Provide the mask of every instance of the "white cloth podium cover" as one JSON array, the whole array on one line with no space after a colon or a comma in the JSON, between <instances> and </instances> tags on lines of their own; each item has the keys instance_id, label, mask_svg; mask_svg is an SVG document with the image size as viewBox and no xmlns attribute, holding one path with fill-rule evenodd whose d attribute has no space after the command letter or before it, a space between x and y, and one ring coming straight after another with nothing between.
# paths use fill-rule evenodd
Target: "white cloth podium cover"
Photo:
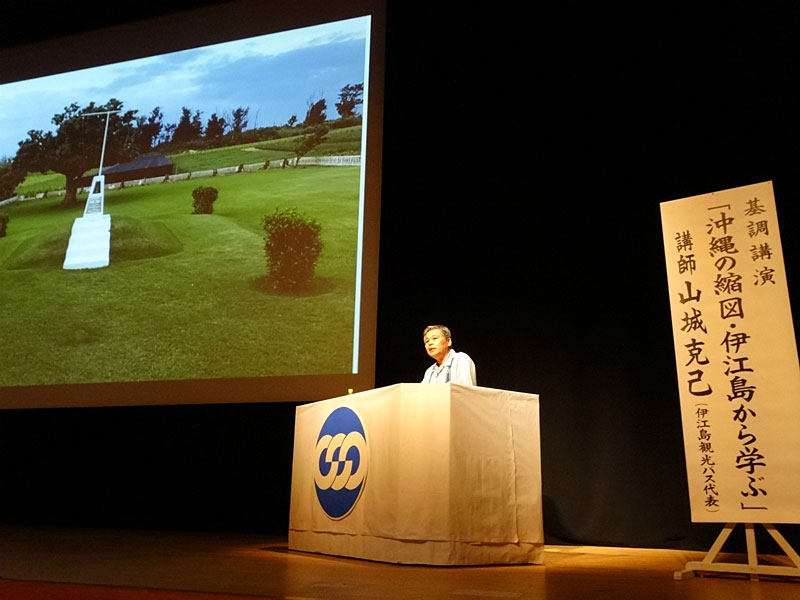
<instances>
[{"instance_id":1,"label":"white cloth podium cover","mask_svg":"<svg viewBox=\"0 0 800 600\"><path fill-rule=\"evenodd\" d=\"M539 419L538 395L451 384L400 384L297 407L289 528L289 549L400 563L442 565L542 563L543 553Z\"/></svg>"}]
</instances>

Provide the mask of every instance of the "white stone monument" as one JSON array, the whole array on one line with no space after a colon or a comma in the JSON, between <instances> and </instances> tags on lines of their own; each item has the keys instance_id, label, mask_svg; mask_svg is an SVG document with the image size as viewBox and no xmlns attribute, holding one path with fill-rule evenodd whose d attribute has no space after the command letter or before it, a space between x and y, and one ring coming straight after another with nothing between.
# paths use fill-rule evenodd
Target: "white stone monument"
<instances>
[{"instance_id":1,"label":"white stone monument","mask_svg":"<svg viewBox=\"0 0 800 600\"><path fill-rule=\"evenodd\" d=\"M120 111L103 111L92 113L85 113L80 116L87 116L106 115L106 120L99 169L97 175L93 177L83 216L75 219L63 265L63 269L84 269L105 267L109 265L111 216L104 213L104 200L105 178L102 174L102 169L110 114Z\"/></svg>"},{"instance_id":2,"label":"white stone monument","mask_svg":"<svg viewBox=\"0 0 800 600\"><path fill-rule=\"evenodd\" d=\"M80 269L97 268L109 266L111 216L103 213L104 207L104 189L105 177L99 174L93 178L90 193L87 200L83 216L75 219L63 265L63 269Z\"/></svg>"}]
</instances>

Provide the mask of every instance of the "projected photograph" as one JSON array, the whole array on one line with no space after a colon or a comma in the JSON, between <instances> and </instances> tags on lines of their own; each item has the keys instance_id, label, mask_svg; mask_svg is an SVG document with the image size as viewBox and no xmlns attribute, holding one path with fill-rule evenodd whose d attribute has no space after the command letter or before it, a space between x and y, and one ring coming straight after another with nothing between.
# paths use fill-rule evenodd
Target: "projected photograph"
<instances>
[{"instance_id":1,"label":"projected photograph","mask_svg":"<svg viewBox=\"0 0 800 600\"><path fill-rule=\"evenodd\" d=\"M16 386L354 373L358 363L359 284L368 83L370 17L357 18L0 85L0 330L4 342L0 386Z\"/></svg>"}]
</instances>

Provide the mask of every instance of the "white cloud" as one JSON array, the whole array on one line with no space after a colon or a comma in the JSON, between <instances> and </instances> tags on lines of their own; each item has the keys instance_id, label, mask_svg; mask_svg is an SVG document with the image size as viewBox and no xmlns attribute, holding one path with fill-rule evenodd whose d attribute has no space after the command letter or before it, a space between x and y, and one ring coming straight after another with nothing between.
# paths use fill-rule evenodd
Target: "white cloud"
<instances>
[{"instance_id":1,"label":"white cloud","mask_svg":"<svg viewBox=\"0 0 800 600\"><path fill-rule=\"evenodd\" d=\"M205 72L248 57L274 57L300 49L323 45L338 41L366 39L370 17L361 17L283 32L103 66L0 85L0 157L16 153L16 144L32 129L52 129L51 119L53 115L62 112L66 105L74 101L82 105L92 101L102 104L112 97L123 100L127 108L139 108L146 111L156 106L181 105L181 99L189 97L201 87Z\"/></svg>"}]
</instances>

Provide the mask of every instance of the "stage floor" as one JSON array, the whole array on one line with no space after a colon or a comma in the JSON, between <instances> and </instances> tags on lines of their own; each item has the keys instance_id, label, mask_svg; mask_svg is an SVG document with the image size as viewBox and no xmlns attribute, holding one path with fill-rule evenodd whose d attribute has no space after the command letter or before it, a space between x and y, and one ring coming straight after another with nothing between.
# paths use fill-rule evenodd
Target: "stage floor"
<instances>
[{"instance_id":1,"label":"stage floor","mask_svg":"<svg viewBox=\"0 0 800 600\"><path fill-rule=\"evenodd\" d=\"M0 579L39 582L52 582L142 590L141 598L158 598L151 590L168 590L290 599L371 599L450 598L459 600L497 598L505 599L534 598L545 600L614 599L691 600L800 600L800 581L754 580L730 577L706 577L675 581L673 575L689 561L702 559L703 552L576 546L546 546L545 565L466 567L405 566L288 551L286 539L252 535L173 532L87 530L0 526ZM784 564L781 557L767 557L774 564Z\"/></svg>"}]
</instances>

